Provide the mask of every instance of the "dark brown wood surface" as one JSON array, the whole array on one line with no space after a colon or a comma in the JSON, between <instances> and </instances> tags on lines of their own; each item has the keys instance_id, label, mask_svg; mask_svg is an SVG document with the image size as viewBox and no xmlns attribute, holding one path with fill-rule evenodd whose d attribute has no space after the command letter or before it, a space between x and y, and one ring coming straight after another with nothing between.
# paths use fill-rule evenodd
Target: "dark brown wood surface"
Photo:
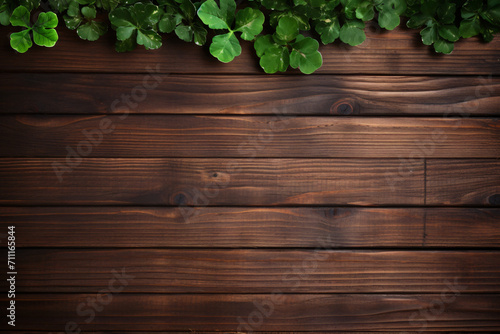
<instances>
[{"instance_id":1,"label":"dark brown wood surface","mask_svg":"<svg viewBox=\"0 0 500 334\"><path fill-rule=\"evenodd\" d=\"M500 156L500 119L431 119L352 117L345 118L329 117L296 117L292 118L229 116L80 116L38 116L25 115L0 117L0 141L4 144L0 150L0 157L63 157L73 151L84 157L227 157L250 158L262 157L281 158L285 157L332 158L379 158L408 157L410 161L425 158L487 158Z\"/></svg>"},{"instance_id":2,"label":"dark brown wood surface","mask_svg":"<svg viewBox=\"0 0 500 334\"><path fill-rule=\"evenodd\" d=\"M16 282L18 293L45 292L89 293L107 288L112 271L123 272L134 277L133 282L123 293L246 293L271 293L278 288L284 293L439 293L450 284L459 284L468 293L500 293L500 252L470 251L463 252L449 251L340 251L330 250L328 245L321 245L324 241L318 240L317 250L209 250L175 249L171 250L155 249L35 250L19 250L17 254L18 271L23 273ZM0 286L7 288L7 282L1 282Z\"/></svg>"},{"instance_id":3,"label":"dark brown wood surface","mask_svg":"<svg viewBox=\"0 0 500 334\"><path fill-rule=\"evenodd\" d=\"M121 205L204 206L225 205L242 206L311 205L424 205L424 163L420 161L412 164L410 173L395 159L192 159L134 159L90 158L84 159L70 171L60 166L68 166L65 158L44 159L16 158L0 159L0 204L17 205ZM56 171L60 174L62 181L58 179Z\"/></svg>"},{"instance_id":4,"label":"dark brown wood surface","mask_svg":"<svg viewBox=\"0 0 500 334\"><path fill-rule=\"evenodd\" d=\"M35 47L21 57L17 56L7 43L2 43L0 50L6 59L0 63L0 71L13 72L87 72L126 73L147 73L148 68L158 69L163 73L185 73L194 74L227 73L250 74L262 73L253 46L249 43L243 43L243 53L229 64L220 63L209 54L209 45L202 47L180 41L175 36L164 36L163 41L164 45L160 50L149 51L139 48L130 53L117 53L112 46L116 38L111 31L97 42L81 41L73 30L60 29L58 43L51 49ZM500 41L497 37L490 43L481 43L479 37L458 41L451 56L436 55L433 50L422 44L418 31L404 28L398 28L392 31L381 31L374 28L366 28L367 39L361 46L353 47L339 43L321 47L323 65L317 74L381 74L392 75L405 74L478 75L500 74Z\"/></svg>"},{"instance_id":5,"label":"dark brown wood surface","mask_svg":"<svg viewBox=\"0 0 500 334\"><path fill-rule=\"evenodd\" d=\"M101 294L19 294L18 303L24 306L19 308L19 318L28 320L19 320L16 329L31 330L62 331L68 322L72 321L85 331L115 330L126 331L159 329L165 331L201 331L213 329L221 330L250 332L243 327L238 328L241 323L248 323L248 318L254 312L260 312L259 305L270 316L266 317L261 313L262 319L255 315L254 324L250 330L257 328L263 331L342 331L351 330L390 331L399 332L407 330L459 330L472 332L496 330L500 325L500 295L466 294L454 287L457 293L448 288L443 292L448 303L441 301L440 294L300 294L279 294L279 289L273 294L246 294L242 295L212 294L132 295L122 294L112 295L112 300L106 305L99 304L101 312L97 313L87 304L98 298ZM5 329L6 325L2 322L1 329ZM76 311L80 306L80 316Z\"/></svg>"},{"instance_id":6,"label":"dark brown wood surface","mask_svg":"<svg viewBox=\"0 0 500 334\"><path fill-rule=\"evenodd\" d=\"M341 248L363 248L480 247L500 248L500 209L484 208L375 208L341 207L263 208L197 207L193 208L175 207L171 208L159 207L3 207L0 211L0 230L5 231L9 225L16 225L22 247L149 247L174 248L310 248L325 247L334 249Z\"/></svg>"},{"instance_id":7,"label":"dark brown wood surface","mask_svg":"<svg viewBox=\"0 0 500 334\"><path fill-rule=\"evenodd\" d=\"M146 91L146 98L142 98L143 92L136 91L138 101L129 106L123 102L117 105L117 113L126 110L131 114L249 114L272 115L278 117L290 115L358 116L382 115L400 116L409 115L413 116L431 115L443 118L498 115L500 100L500 78L487 75L472 76L467 78L450 76L395 76L325 75L315 76L293 75L174 75L156 74L150 77L143 74L111 74L95 73L91 74L57 73L4 73L0 82L0 114L93 114L112 113L113 101L122 101L122 95L130 95L136 87L155 87Z\"/></svg>"},{"instance_id":8,"label":"dark brown wood surface","mask_svg":"<svg viewBox=\"0 0 500 334\"><path fill-rule=\"evenodd\" d=\"M14 53L6 42L0 45L0 235L2 259L6 259L7 226L16 226L16 327L8 326L3 312L0 332L18 334L87 332L96 334L209 333L320 333L393 332L397 333L448 332L500 332L500 38L487 45L474 38L458 42L452 56L437 55L419 41L419 33L402 28L385 33L367 28L368 41L356 48L337 44L321 47L325 64L315 75L305 76L293 71L283 75L263 75L251 45L244 42L242 55L230 64L221 64L209 55L208 47L196 47L165 35L163 49L147 52L140 48L128 54L114 53L112 32L95 43L81 41L74 33L60 28L60 40L54 48L35 47L23 56ZM7 306L7 274L2 274L0 304Z\"/></svg>"}]
</instances>

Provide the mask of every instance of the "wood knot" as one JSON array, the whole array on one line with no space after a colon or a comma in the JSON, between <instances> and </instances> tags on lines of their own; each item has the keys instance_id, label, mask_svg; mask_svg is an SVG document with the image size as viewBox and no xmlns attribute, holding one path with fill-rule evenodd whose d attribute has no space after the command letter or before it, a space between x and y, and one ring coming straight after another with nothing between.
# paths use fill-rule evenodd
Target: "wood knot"
<instances>
[{"instance_id":1,"label":"wood knot","mask_svg":"<svg viewBox=\"0 0 500 334\"><path fill-rule=\"evenodd\" d=\"M338 215L338 209L336 208L332 208L328 210L328 216L330 217L334 217Z\"/></svg>"},{"instance_id":2,"label":"wood knot","mask_svg":"<svg viewBox=\"0 0 500 334\"><path fill-rule=\"evenodd\" d=\"M330 109L330 114L346 116L349 115L356 113L356 104L355 100L350 98L346 98L338 101L333 104Z\"/></svg>"},{"instance_id":3,"label":"wood knot","mask_svg":"<svg viewBox=\"0 0 500 334\"><path fill-rule=\"evenodd\" d=\"M496 206L500 206L500 194L497 194L490 196L488 199L490 205Z\"/></svg>"},{"instance_id":4,"label":"wood knot","mask_svg":"<svg viewBox=\"0 0 500 334\"><path fill-rule=\"evenodd\" d=\"M178 206L187 205L187 200L188 202L187 196L183 193L177 193L176 195L175 193L173 200L173 204Z\"/></svg>"}]
</instances>

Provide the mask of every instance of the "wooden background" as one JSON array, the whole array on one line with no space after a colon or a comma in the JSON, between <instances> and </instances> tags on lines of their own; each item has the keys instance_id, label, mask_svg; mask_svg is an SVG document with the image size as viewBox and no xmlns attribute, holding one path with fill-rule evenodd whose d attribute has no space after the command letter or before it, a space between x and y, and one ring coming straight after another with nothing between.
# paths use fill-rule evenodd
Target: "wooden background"
<instances>
[{"instance_id":1,"label":"wooden background","mask_svg":"<svg viewBox=\"0 0 500 334\"><path fill-rule=\"evenodd\" d=\"M500 38L487 45L475 39L458 42L452 56L435 55L418 41L418 34L401 29L390 32L370 32L364 45L353 48L338 44L323 47L324 66L315 74L263 75L249 44L235 63L221 64L209 56L207 49L166 38L162 50L116 54L112 47L112 37L88 44L62 28L57 46L51 49L35 47L23 56L12 52L5 37L0 47L0 234L3 247L8 225L17 226L17 327L8 327L4 315L0 329L12 333L87 333L237 332L500 331L500 325ZM59 180L52 166L71 164ZM86 156L67 160L68 149L85 152ZM93 133L94 145L88 147L86 133ZM143 85L159 84L142 95ZM7 305L6 293L1 293L3 311ZM128 98L129 108L115 101ZM2 292L7 290L6 279L1 279Z\"/></svg>"}]
</instances>

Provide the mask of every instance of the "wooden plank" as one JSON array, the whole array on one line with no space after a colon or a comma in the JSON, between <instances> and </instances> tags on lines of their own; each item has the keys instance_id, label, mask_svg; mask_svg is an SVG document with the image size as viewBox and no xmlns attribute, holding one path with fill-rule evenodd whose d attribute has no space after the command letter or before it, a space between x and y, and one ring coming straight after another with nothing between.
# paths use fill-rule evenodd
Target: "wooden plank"
<instances>
[{"instance_id":1,"label":"wooden plank","mask_svg":"<svg viewBox=\"0 0 500 334\"><path fill-rule=\"evenodd\" d=\"M422 158L491 158L500 156L500 119L367 118L300 117L279 119L272 116L196 116L155 115L114 116L68 116L19 115L0 117L0 157L64 157L73 152L81 156L102 157L228 157L250 158L259 157L284 158L292 157L315 158L387 158L408 157L411 161Z\"/></svg>"},{"instance_id":2,"label":"wooden plank","mask_svg":"<svg viewBox=\"0 0 500 334\"><path fill-rule=\"evenodd\" d=\"M427 208L425 211L425 246L434 247L500 247L500 209L460 208Z\"/></svg>"},{"instance_id":3,"label":"wooden plank","mask_svg":"<svg viewBox=\"0 0 500 334\"><path fill-rule=\"evenodd\" d=\"M148 64L154 67L158 65L163 73L242 73L249 74L254 73L263 74L251 43L244 42L242 55L229 64L222 64L210 55L208 45L201 47L180 41L176 37L164 36L164 47L155 51L146 51L142 47L130 53L120 54L114 51L113 43L116 39L111 32L98 41L90 43L79 39L73 30L59 29L59 40L55 47L49 49L35 47L25 54L21 55L15 53L6 40L0 46L0 72L80 72L123 73L146 73ZM380 33L371 28L366 29L367 39L359 48L337 43L319 48L323 55L323 67L316 73L343 74L419 74L427 75L432 74L455 75L500 74L500 60L498 56L500 48L500 39L496 38L489 44L481 43L479 37L459 41L456 45L453 54L445 56L435 54L431 49L420 42L419 32L400 27L390 32ZM2 28L5 34L18 29Z\"/></svg>"},{"instance_id":4,"label":"wooden plank","mask_svg":"<svg viewBox=\"0 0 500 334\"><path fill-rule=\"evenodd\" d=\"M90 293L106 288L113 272L125 273L134 277L127 286L126 293L270 293L278 288L285 293L439 293L454 281L470 293L500 293L500 253L496 251L356 251L323 250L329 246L324 245L315 250L267 250L121 249L110 250L106 249L87 250L75 249L18 249L16 253L16 270L21 273L16 280L16 291L20 293L32 292L41 293ZM9 290L5 280L0 282L3 291Z\"/></svg>"},{"instance_id":5,"label":"wooden plank","mask_svg":"<svg viewBox=\"0 0 500 334\"><path fill-rule=\"evenodd\" d=\"M0 160L0 205L132 205L189 205L202 206L225 205L241 206L308 205L422 205L424 198L424 167L422 162L416 164L411 173L393 183L391 177L399 173L400 165L399 160L369 159L160 159L124 159L110 158L106 159L86 158L76 165L76 160L71 160L72 170L65 170L61 176L62 165L67 163L66 159L26 159L6 158ZM61 178L61 183L54 169L54 162Z\"/></svg>"},{"instance_id":6,"label":"wooden plank","mask_svg":"<svg viewBox=\"0 0 500 334\"><path fill-rule=\"evenodd\" d=\"M433 247L500 247L500 210L480 208L357 208L353 207L293 208L248 208L208 207L186 208L104 207L1 207L0 212L0 231L6 231L8 226L16 226L19 240L18 247L186 247L202 248L219 247L237 248L254 247L277 248L284 247L313 248L327 245L331 248L403 247L408 248Z\"/></svg>"},{"instance_id":7,"label":"wooden plank","mask_svg":"<svg viewBox=\"0 0 500 334\"><path fill-rule=\"evenodd\" d=\"M500 206L500 160L429 160L427 163L427 178L426 182L427 194L427 204L462 205L469 205Z\"/></svg>"},{"instance_id":8,"label":"wooden plank","mask_svg":"<svg viewBox=\"0 0 500 334\"><path fill-rule=\"evenodd\" d=\"M0 231L7 231L7 226L16 226L18 238L18 247L194 247L198 248L223 247L264 247L268 248L291 247L311 248L326 246L330 248L343 247L421 247L423 240L424 210L415 208L350 208L334 207L312 208L242 208L200 207L196 208L94 207L0 207ZM480 242L487 238L491 238L490 245L494 240L495 225L492 226L487 236L481 236L480 229L469 243ZM500 210L490 215L500 220ZM496 235L500 235L500 225L496 231ZM435 241L439 243L437 235Z\"/></svg>"},{"instance_id":9,"label":"wooden plank","mask_svg":"<svg viewBox=\"0 0 500 334\"><path fill-rule=\"evenodd\" d=\"M188 331L285 331L357 331L361 330L396 331L408 330L413 331L429 330L444 331L492 331L500 329L500 295L477 295L463 294L457 295L446 289L444 299L439 295L382 295L378 294L362 295L298 295L294 294L254 295L136 295L116 294L102 300L109 304L96 304L101 312L92 312L93 308L88 303L102 295L48 294L19 294L16 299L16 330L35 330L62 331L70 320L83 331ZM255 320L251 328L245 328L249 316ZM7 329L7 322L1 322L0 329ZM2 303L6 303L6 296L1 296ZM76 311L80 304L80 316Z\"/></svg>"},{"instance_id":10,"label":"wooden plank","mask_svg":"<svg viewBox=\"0 0 500 334\"><path fill-rule=\"evenodd\" d=\"M466 77L376 76L305 76L301 75L275 76L199 75L156 75L151 78L142 74L107 74L47 73L43 74L3 73L0 77L0 113L100 114L112 112L112 103L117 99L121 100L122 94L131 95L135 88L144 88L144 79L148 88L146 98L138 89L129 113L180 114L259 114L292 115L397 115L437 115L445 117L452 115L463 117L469 115L499 115L500 91L500 77Z\"/></svg>"}]
</instances>

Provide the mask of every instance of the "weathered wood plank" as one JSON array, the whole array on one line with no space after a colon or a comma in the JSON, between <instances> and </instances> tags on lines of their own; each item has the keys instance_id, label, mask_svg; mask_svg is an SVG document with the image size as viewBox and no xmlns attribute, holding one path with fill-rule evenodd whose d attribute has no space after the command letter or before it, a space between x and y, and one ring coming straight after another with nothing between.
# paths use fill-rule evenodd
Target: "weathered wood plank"
<instances>
[{"instance_id":1,"label":"weathered wood plank","mask_svg":"<svg viewBox=\"0 0 500 334\"><path fill-rule=\"evenodd\" d=\"M253 330L270 331L338 331L381 330L385 331L420 330L491 331L500 329L500 295L476 295L464 294L456 295L448 289L444 293L446 302L441 295L394 295L390 294L350 295L323 295L292 294L256 295L135 295L117 294L102 298L108 305L98 304L100 311L91 318L93 308L89 304L97 295L55 294L19 294L16 299L17 311L16 330L35 330L62 331L70 320L76 324L69 324L86 331L191 331L249 331ZM245 328L250 316L254 321L252 328ZM0 329L7 329L6 321L0 323ZM0 299L5 304L5 296ZM80 306L80 316L76 311Z\"/></svg>"},{"instance_id":2,"label":"weathered wood plank","mask_svg":"<svg viewBox=\"0 0 500 334\"><path fill-rule=\"evenodd\" d=\"M424 211L416 208L344 208L340 207L316 208L239 208L201 207L189 209L173 208L155 208L135 207L131 208L95 207L0 207L0 231L7 231L7 226L15 225L18 237L18 247L194 247L198 248L223 247L262 247L271 248L288 247L315 248L323 245L331 248L340 247L419 247L423 244ZM487 238L491 238L490 244L495 241L493 237L500 235L500 223L495 234L495 225L491 224L491 229L483 232L488 235L481 235L481 228L476 232L475 239L468 242L482 242ZM500 219L500 210L491 214L492 219ZM434 242L440 243L439 236L432 235Z\"/></svg>"},{"instance_id":3,"label":"weathered wood plank","mask_svg":"<svg viewBox=\"0 0 500 334\"><path fill-rule=\"evenodd\" d=\"M471 205L500 206L500 160L429 160L427 163L427 178L426 182L427 196L427 204L462 205Z\"/></svg>"},{"instance_id":4,"label":"weathered wood plank","mask_svg":"<svg viewBox=\"0 0 500 334\"><path fill-rule=\"evenodd\" d=\"M0 212L0 231L6 231L8 226L15 225L18 232L18 247L193 247L197 248L224 247L234 248L257 247L273 248L286 247L313 248L326 245L331 248L410 247L500 247L500 210L475 208L352 208L334 207L312 208L244 208L198 207L184 211L180 208L110 207L1 207Z\"/></svg>"},{"instance_id":5,"label":"weathered wood plank","mask_svg":"<svg viewBox=\"0 0 500 334\"><path fill-rule=\"evenodd\" d=\"M414 166L413 171L393 184L388 179L399 172L400 164L399 160L369 159L217 159L106 159L86 158L78 163L71 159L72 171L67 170L61 175L61 166L67 163L66 159L27 159L5 158L0 160L0 204L5 205L160 205L189 205L202 206L225 205L263 206L286 205L421 205L424 201L424 167L422 162ZM54 169L54 163L58 163L57 171L61 177L61 183Z\"/></svg>"},{"instance_id":6,"label":"weathered wood plank","mask_svg":"<svg viewBox=\"0 0 500 334\"><path fill-rule=\"evenodd\" d=\"M34 47L24 55L15 54L6 40L0 45L0 71L14 72L91 72L146 73L148 65L152 67L159 66L162 73L263 73L258 64L258 59L251 43L243 43L243 53L230 64L222 64L209 54L208 46L200 47L180 41L176 37L164 36L164 45L160 50L150 51L139 48L133 52L122 54L115 52L113 46L116 39L111 32L98 41L90 43L79 39L73 30L59 29L59 40L55 47L50 49ZM339 43L322 47L324 64L318 73L342 74L442 74L446 75L461 74L471 75L478 74L500 74L499 58L500 40L497 36L490 44L481 43L478 37L459 41L456 45L453 54L445 56L436 54L420 42L419 31L398 28L393 31L382 33L366 29L367 39L360 47L350 47ZM1 28L7 33L16 29Z\"/></svg>"},{"instance_id":7,"label":"weathered wood plank","mask_svg":"<svg viewBox=\"0 0 500 334\"><path fill-rule=\"evenodd\" d=\"M85 157L228 157L250 158L259 157L284 158L292 157L323 158L395 158L399 157L418 158L495 158L500 156L500 119L366 118L351 117L347 118L309 117L281 118L270 116L161 116L157 115L111 116L66 116L19 115L0 117L0 157L64 157L72 153Z\"/></svg>"},{"instance_id":8,"label":"weathered wood plank","mask_svg":"<svg viewBox=\"0 0 500 334\"><path fill-rule=\"evenodd\" d=\"M434 247L500 247L500 209L458 208L425 208L425 246Z\"/></svg>"},{"instance_id":9,"label":"weathered wood plank","mask_svg":"<svg viewBox=\"0 0 500 334\"><path fill-rule=\"evenodd\" d=\"M324 245L315 250L265 250L121 249L110 250L106 249L87 250L67 249L18 249L16 255L17 271L21 273L16 280L16 291L20 293L30 292L45 293L90 293L107 288L113 272L125 273L134 277L125 289L127 293L268 293L278 289L285 293L439 293L450 284L458 284L469 293L500 293L500 253L496 251L347 251L324 250L329 245ZM6 281L0 281L3 290L8 290Z\"/></svg>"},{"instance_id":10,"label":"weathered wood plank","mask_svg":"<svg viewBox=\"0 0 500 334\"><path fill-rule=\"evenodd\" d=\"M445 117L452 115L463 117L469 115L499 115L500 93L500 77L466 77L362 76L299 76L177 75L156 75L150 78L141 74L51 74L2 73L0 77L0 113L100 114L112 112L113 102L125 95L136 93L131 99L130 113L178 114L258 114L301 115L437 115ZM144 98L144 86L149 87Z\"/></svg>"}]
</instances>

